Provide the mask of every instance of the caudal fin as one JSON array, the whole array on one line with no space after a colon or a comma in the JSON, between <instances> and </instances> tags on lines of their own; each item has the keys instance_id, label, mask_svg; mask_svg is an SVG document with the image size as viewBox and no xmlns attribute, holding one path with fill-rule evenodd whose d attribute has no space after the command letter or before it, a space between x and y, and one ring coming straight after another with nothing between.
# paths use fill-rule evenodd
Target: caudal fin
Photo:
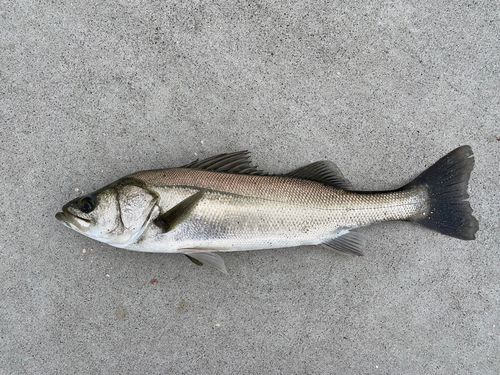
<instances>
[{"instance_id":1,"label":"caudal fin","mask_svg":"<svg viewBox=\"0 0 500 375\"><path fill-rule=\"evenodd\" d=\"M424 188L427 197L428 209L410 220L441 233L464 240L473 240L478 229L478 221L472 214L471 206L467 200L469 196L467 192L470 175L474 165L474 160L471 147L466 145L454 150L442 158L402 189Z\"/></svg>"}]
</instances>

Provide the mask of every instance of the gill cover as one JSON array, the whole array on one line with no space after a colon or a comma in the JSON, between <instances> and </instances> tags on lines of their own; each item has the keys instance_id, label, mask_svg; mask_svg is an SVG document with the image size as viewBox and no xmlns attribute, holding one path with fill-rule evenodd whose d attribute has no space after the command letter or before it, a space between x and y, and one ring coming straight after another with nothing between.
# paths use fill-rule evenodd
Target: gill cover
<instances>
[{"instance_id":1,"label":"gill cover","mask_svg":"<svg viewBox=\"0 0 500 375\"><path fill-rule=\"evenodd\" d=\"M157 195L153 193L141 182L131 179L118 180L115 186L115 188L119 219L117 228L110 233L109 243L118 247L125 247L136 241L139 236L143 233L152 216L155 209L159 211L156 205L158 199Z\"/></svg>"},{"instance_id":2,"label":"gill cover","mask_svg":"<svg viewBox=\"0 0 500 375\"><path fill-rule=\"evenodd\" d=\"M64 206L62 212L57 214L56 218L72 229L94 239L114 246L123 248L137 240L143 232L155 213L160 213L157 206L158 196L152 192L140 181L129 178L124 178L113 183L86 196L71 201Z\"/></svg>"}]
</instances>

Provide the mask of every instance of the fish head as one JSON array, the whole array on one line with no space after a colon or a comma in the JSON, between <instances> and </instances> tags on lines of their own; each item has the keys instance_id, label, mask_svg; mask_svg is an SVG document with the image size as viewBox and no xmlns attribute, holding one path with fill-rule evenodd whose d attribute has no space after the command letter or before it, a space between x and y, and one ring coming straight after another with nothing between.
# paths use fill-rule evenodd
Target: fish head
<instances>
[{"instance_id":1,"label":"fish head","mask_svg":"<svg viewBox=\"0 0 500 375\"><path fill-rule=\"evenodd\" d=\"M159 210L157 205L158 197L154 192L150 190L140 181L125 178L87 195L75 199L62 206L62 212L56 213L56 218L69 228L93 239L118 247L125 247L135 241L144 231L151 220L158 216Z\"/></svg>"}]
</instances>

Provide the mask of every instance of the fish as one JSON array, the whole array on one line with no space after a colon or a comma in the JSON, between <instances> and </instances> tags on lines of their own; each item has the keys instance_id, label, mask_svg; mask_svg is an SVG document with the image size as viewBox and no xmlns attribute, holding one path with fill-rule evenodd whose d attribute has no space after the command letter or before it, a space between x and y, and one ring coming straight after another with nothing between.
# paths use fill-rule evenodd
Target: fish
<instances>
[{"instance_id":1,"label":"fish","mask_svg":"<svg viewBox=\"0 0 500 375\"><path fill-rule=\"evenodd\" d=\"M474 164L473 152L470 146L464 145L453 150L407 184L395 190L379 191L356 191L336 165L329 161L318 161L284 174L268 174L253 166L248 151L243 151L223 154L175 168L142 171L128 175L94 192L70 201L56 215L56 219L67 227L95 240L120 248L143 252L184 254L197 265L208 264L227 274L224 262L219 253L225 252L297 247L307 245L318 245L341 253L360 256L366 246L366 236L354 229L385 221L402 220L412 222L449 236L464 240L474 240L479 225L468 200L468 184Z\"/></svg>"}]
</instances>

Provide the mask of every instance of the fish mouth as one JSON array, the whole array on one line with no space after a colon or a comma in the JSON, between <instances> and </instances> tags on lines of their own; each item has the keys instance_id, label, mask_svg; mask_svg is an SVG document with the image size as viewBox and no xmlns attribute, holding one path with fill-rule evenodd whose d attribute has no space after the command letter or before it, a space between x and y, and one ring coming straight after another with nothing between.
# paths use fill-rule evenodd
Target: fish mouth
<instances>
[{"instance_id":1,"label":"fish mouth","mask_svg":"<svg viewBox=\"0 0 500 375\"><path fill-rule=\"evenodd\" d=\"M89 229L90 225L90 220L83 218L79 217L76 215L70 212L66 206L62 207L62 212L58 212L55 216L57 220L61 222L67 227L74 230L81 232L85 232Z\"/></svg>"}]
</instances>

